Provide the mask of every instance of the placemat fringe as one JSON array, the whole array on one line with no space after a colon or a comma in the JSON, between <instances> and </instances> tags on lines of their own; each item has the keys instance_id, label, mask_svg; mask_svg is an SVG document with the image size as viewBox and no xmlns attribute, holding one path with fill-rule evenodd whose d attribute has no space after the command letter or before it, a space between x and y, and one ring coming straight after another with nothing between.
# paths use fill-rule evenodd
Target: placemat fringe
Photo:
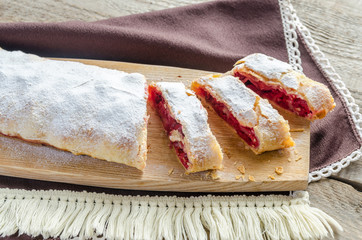
<instances>
[{"instance_id":1,"label":"placemat fringe","mask_svg":"<svg viewBox=\"0 0 362 240\"><path fill-rule=\"evenodd\" d=\"M327 236L333 236L333 231L343 231L342 227L332 218L320 210L309 205L309 196L307 192L296 192L291 196L274 195L262 196L205 196L185 198L178 197L128 196L123 196L83 192L61 191L32 191L13 189L0 189L0 237L16 234L25 234L35 237L41 235L45 238L56 237L63 239L75 238L80 239L102 238L111 239L169 239L173 240L184 239L251 239L255 240L270 239L320 239Z\"/></svg>"}]
</instances>

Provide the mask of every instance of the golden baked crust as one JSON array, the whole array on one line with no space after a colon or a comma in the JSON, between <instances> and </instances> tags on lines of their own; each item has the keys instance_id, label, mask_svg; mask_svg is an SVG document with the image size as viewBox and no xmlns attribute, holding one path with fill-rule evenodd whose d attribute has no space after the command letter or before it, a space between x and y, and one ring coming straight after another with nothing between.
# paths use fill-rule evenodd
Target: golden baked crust
<instances>
[{"instance_id":1,"label":"golden baked crust","mask_svg":"<svg viewBox=\"0 0 362 240\"><path fill-rule=\"evenodd\" d=\"M140 74L130 74L118 71L72 62L49 60L18 51L11 52L0 49L0 133L9 136L17 137L27 141L47 144L63 150L69 151L76 155L84 154L100 159L129 165L142 170L146 166L147 140L147 117L146 113L147 101L146 81L144 76Z\"/></svg>"},{"instance_id":2,"label":"golden baked crust","mask_svg":"<svg viewBox=\"0 0 362 240\"><path fill-rule=\"evenodd\" d=\"M214 99L218 102L217 104L221 103L227 109L226 114L232 114L241 126L246 127L250 133L254 132L256 138L259 142L258 146L252 144L256 143L249 143L243 138L244 142L257 154L267 151L269 151L294 146L294 142L290 135L288 122L271 106L267 100L261 98L256 94L245 86L240 80L232 76L221 76L220 75L203 77L197 80L193 81L191 88L195 91L197 95L203 99L207 98L203 95L202 91L206 91ZM253 139L254 135L249 137ZM212 103L211 106L215 109Z\"/></svg>"},{"instance_id":3,"label":"golden baked crust","mask_svg":"<svg viewBox=\"0 0 362 240\"><path fill-rule=\"evenodd\" d=\"M321 83L312 80L301 73L294 71L290 65L286 63L260 53L256 53L248 56L236 62L235 67L232 69L231 74L237 77L241 75L246 78L244 81L248 79L259 81L269 87L276 89L282 89L289 95L298 97L306 102L310 111L309 114L296 114L310 120L320 119L325 117L327 113L331 111L335 106L334 100L328 88ZM267 97L269 100L274 101L273 100Z\"/></svg>"},{"instance_id":4,"label":"golden baked crust","mask_svg":"<svg viewBox=\"0 0 362 240\"><path fill-rule=\"evenodd\" d=\"M192 91L186 90L183 83L171 82L158 82L156 83L151 83L149 87L149 94L151 103L156 109L153 97L156 91L163 97L167 108L166 110L175 122L181 125L182 129L181 131L173 129L164 129L168 132L171 143L181 142L183 146L183 151L187 154L188 162L187 164L183 164L187 173L191 173L213 169L221 169L223 157L221 148L215 137L212 133L207 122L208 118L207 112ZM179 156L180 161L182 162Z\"/></svg>"}]
</instances>

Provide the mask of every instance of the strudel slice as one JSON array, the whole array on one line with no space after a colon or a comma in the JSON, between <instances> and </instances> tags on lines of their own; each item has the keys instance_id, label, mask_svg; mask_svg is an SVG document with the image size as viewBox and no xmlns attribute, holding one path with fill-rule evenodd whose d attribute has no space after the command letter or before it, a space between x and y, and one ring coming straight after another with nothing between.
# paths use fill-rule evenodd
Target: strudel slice
<instances>
[{"instance_id":1,"label":"strudel slice","mask_svg":"<svg viewBox=\"0 0 362 240\"><path fill-rule=\"evenodd\" d=\"M27 141L47 144L63 150L69 151L76 155L82 154L109 161L126 164L143 170L146 163L147 143L147 84L144 76L137 73L130 74L123 72L72 62L49 60L18 51L11 52L0 49L0 133L9 136L17 137Z\"/></svg>"},{"instance_id":2,"label":"strudel slice","mask_svg":"<svg viewBox=\"0 0 362 240\"><path fill-rule=\"evenodd\" d=\"M184 84L173 82L158 82L152 83L149 87L149 100L151 104L157 111L162 121L164 127L169 137L172 146L173 146L180 161L188 173L198 172L210 169L220 169L222 166L222 154L221 149L215 137L212 133L207 122L208 118L207 112L192 91L186 90Z\"/></svg>"},{"instance_id":3,"label":"strudel slice","mask_svg":"<svg viewBox=\"0 0 362 240\"><path fill-rule=\"evenodd\" d=\"M326 86L310 79L301 73L294 71L290 65L286 63L260 53L256 53L248 56L238 61L232 71L233 76L237 77L248 87L262 97L268 99L275 104L300 116L310 120L320 119L326 116L335 106L334 100L330 92Z\"/></svg>"},{"instance_id":4,"label":"strudel slice","mask_svg":"<svg viewBox=\"0 0 362 240\"><path fill-rule=\"evenodd\" d=\"M267 151L290 147L295 144L290 135L288 122L271 106L267 100L261 98L249 89L241 82L236 77L229 76L214 75L200 78L192 83L192 88L198 96L212 106L216 113L230 125L251 149L257 154Z\"/></svg>"}]
</instances>

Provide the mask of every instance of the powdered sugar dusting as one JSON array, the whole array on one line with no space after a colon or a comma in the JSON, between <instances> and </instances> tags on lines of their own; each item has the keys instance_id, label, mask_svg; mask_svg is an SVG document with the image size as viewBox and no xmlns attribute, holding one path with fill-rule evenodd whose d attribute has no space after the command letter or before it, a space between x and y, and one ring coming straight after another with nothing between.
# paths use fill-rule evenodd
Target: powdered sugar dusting
<instances>
[{"instance_id":1,"label":"powdered sugar dusting","mask_svg":"<svg viewBox=\"0 0 362 240\"><path fill-rule=\"evenodd\" d=\"M128 168L124 165L100 161L89 156L81 155L76 156L70 152L57 149L53 147L40 144L27 142L17 138L9 137L0 134L0 152L9 159L17 159L26 162L26 168L51 170L58 171L65 173L74 169L78 169L80 168L84 170L84 166L101 166L106 168L119 169L121 172L123 168ZM24 167L23 165L18 167Z\"/></svg>"},{"instance_id":2,"label":"powdered sugar dusting","mask_svg":"<svg viewBox=\"0 0 362 240\"><path fill-rule=\"evenodd\" d=\"M82 158L88 158L84 156L75 156L71 153L66 151L59 150L48 146L43 146L42 144L38 144L26 142L20 139L5 136L0 134L0 149L3 154L7 156L11 159L36 159L36 162L32 163L41 169L43 167L48 168L48 164L50 163L57 166L62 166L70 163L74 161L78 161Z\"/></svg>"},{"instance_id":3,"label":"powdered sugar dusting","mask_svg":"<svg viewBox=\"0 0 362 240\"><path fill-rule=\"evenodd\" d=\"M291 65L288 64L279 60L260 53L256 53L247 56L239 61L241 64L235 67L241 67L245 66L250 69L261 74L262 75L270 79L280 79L281 76L286 73L293 70Z\"/></svg>"},{"instance_id":4,"label":"powdered sugar dusting","mask_svg":"<svg viewBox=\"0 0 362 240\"><path fill-rule=\"evenodd\" d=\"M192 91L186 91L184 84L179 82L158 82L154 84L158 87L167 103L173 116L182 126L182 130L185 136L185 145L189 152L188 157L191 161L195 160L204 166L206 171L208 164L215 164L220 166L222 158L221 153L221 149L210 129L207 121L208 117L207 112L202 105L199 99L194 94ZM211 160L216 160L219 162L202 162L206 159Z\"/></svg>"},{"instance_id":5,"label":"powdered sugar dusting","mask_svg":"<svg viewBox=\"0 0 362 240\"><path fill-rule=\"evenodd\" d=\"M145 89L146 81L143 75L135 73L131 74L113 70L72 62L48 60L18 51L12 52L0 50L0 132L10 136L19 136L24 139L40 141L62 149L66 149L75 154L85 154L110 161L121 162L134 166L140 166L138 153L142 144L142 135L146 125L146 94Z\"/></svg>"},{"instance_id":6,"label":"powdered sugar dusting","mask_svg":"<svg viewBox=\"0 0 362 240\"><path fill-rule=\"evenodd\" d=\"M232 76L225 76L218 78L212 78L210 77L202 78L198 81L204 81L205 84L211 87L213 96L215 93L219 98L223 99L223 102L229 107L231 111L238 120L242 122L244 126L253 127L257 124L257 115L254 109L254 106L256 101L257 95L249 89L240 81L236 78Z\"/></svg>"},{"instance_id":7,"label":"powdered sugar dusting","mask_svg":"<svg viewBox=\"0 0 362 240\"><path fill-rule=\"evenodd\" d=\"M273 108L271 104L265 99L260 99L258 104L260 111L261 115L265 116L271 123L277 123L281 121L285 122L284 118L279 114L277 110Z\"/></svg>"},{"instance_id":8,"label":"powdered sugar dusting","mask_svg":"<svg viewBox=\"0 0 362 240\"><path fill-rule=\"evenodd\" d=\"M312 80L305 76L304 74L294 71L290 65L271 57L258 53L252 54L238 61L232 72L247 72L251 71L266 78L266 79L258 77L259 80L268 84L272 84L282 88L289 94L293 94L296 95L307 102L309 107L313 111L313 115L311 119L320 118L320 116L324 117L325 114L320 115L316 114L321 111L326 113L332 110L335 106L333 98L330 92L326 86L318 82Z\"/></svg>"},{"instance_id":9,"label":"powdered sugar dusting","mask_svg":"<svg viewBox=\"0 0 362 240\"><path fill-rule=\"evenodd\" d=\"M299 88L300 84L300 82L298 78L294 73L295 72L291 72L284 75L283 76L280 81L285 87L296 90Z\"/></svg>"},{"instance_id":10,"label":"powdered sugar dusting","mask_svg":"<svg viewBox=\"0 0 362 240\"><path fill-rule=\"evenodd\" d=\"M294 144L290 136L288 123L271 105L268 101L259 97L251 90L246 87L238 78L231 76L224 76L220 77L206 76L195 81L204 88L219 101L223 103L233 114L238 120L242 126L247 126L253 128L254 132L260 143L258 149L252 148L253 151L258 154L267 151L288 147Z\"/></svg>"},{"instance_id":11,"label":"powdered sugar dusting","mask_svg":"<svg viewBox=\"0 0 362 240\"><path fill-rule=\"evenodd\" d=\"M309 104L310 105L312 109L317 109L317 110L325 108L328 109L334 108L330 100L332 98L330 93L327 88L326 88L321 85L319 85L315 84L317 85L312 85L308 87L301 87L301 92L305 95L308 100Z\"/></svg>"},{"instance_id":12,"label":"powdered sugar dusting","mask_svg":"<svg viewBox=\"0 0 362 240\"><path fill-rule=\"evenodd\" d=\"M157 82L156 85L160 90L169 105L174 116L177 121L185 123L183 126L183 132L193 138L197 138L202 136L210 130L208 126L207 120L208 118L207 113L200 102L195 95L187 95L185 87L183 83L179 82Z\"/></svg>"}]
</instances>

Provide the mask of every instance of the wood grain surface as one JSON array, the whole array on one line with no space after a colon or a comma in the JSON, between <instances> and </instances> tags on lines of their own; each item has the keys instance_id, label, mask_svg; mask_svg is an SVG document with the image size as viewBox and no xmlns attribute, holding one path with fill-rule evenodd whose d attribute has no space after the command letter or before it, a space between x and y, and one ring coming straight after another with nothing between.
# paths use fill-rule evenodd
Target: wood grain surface
<instances>
[{"instance_id":1,"label":"wood grain surface","mask_svg":"<svg viewBox=\"0 0 362 240\"><path fill-rule=\"evenodd\" d=\"M362 105L362 9L362 0L291 0L301 21L311 30L312 35L316 42L329 59L349 89L361 109ZM130 1L104 0L73 1L69 0L38 0L29 2L25 0L0 0L0 21L6 22L25 21L41 21L45 22L75 20L93 21L113 17L164 9L196 3L204 2L207 0L161 0L157 1L149 0L134 0ZM312 205L325 211L333 217L337 219L344 228L344 233L335 238L340 239L362 239L361 229L356 228L361 225L361 204L362 162L358 161L353 163L347 168L329 178L309 185L308 190L310 194Z\"/></svg>"},{"instance_id":2,"label":"wood grain surface","mask_svg":"<svg viewBox=\"0 0 362 240\"><path fill-rule=\"evenodd\" d=\"M148 127L148 146L147 165L143 172L131 167L121 164L113 163L84 156L77 156L45 145L29 143L21 140L0 135L0 174L34 179L72 183L84 185L139 190L197 192L247 192L305 190L308 182L310 140L309 121L285 112L281 112L289 122L291 129L300 129L304 131L290 132L296 143L295 147L256 155L250 150L246 150L244 144L240 138L212 109L208 109L208 122L224 153L223 170L215 172L219 179L212 179L210 172L205 172L186 175L183 167L179 162L174 151L169 146L169 140L155 111L150 106L147 111L150 116ZM160 81L183 82L188 88L192 80L211 73L209 72L180 68L118 62L90 60L77 60L83 63L130 72L137 72L145 75L149 84L153 81ZM236 168L242 165L245 169L245 173L242 178L235 179L242 174ZM275 167L283 167L283 173L279 176L275 171ZM253 177L256 181L249 181L249 176ZM274 180L268 177L273 176Z\"/></svg>"},{"instance_id":3,"label":"wood grain surface","mask_svg":"<svg viewBox=\"0 0 362 240\"><path fill-rule=\"evenodd\" d=\"M362 238L361 230L362 216L362 193L358 191L349 185L332 179L323 179L318 182L310 183L307 189L310 197L311 206L316 207L327 213L340 223L345 230L341 233L336 233L336 239L345 240L361 240Z\"/></svg>"}]
</instances>

